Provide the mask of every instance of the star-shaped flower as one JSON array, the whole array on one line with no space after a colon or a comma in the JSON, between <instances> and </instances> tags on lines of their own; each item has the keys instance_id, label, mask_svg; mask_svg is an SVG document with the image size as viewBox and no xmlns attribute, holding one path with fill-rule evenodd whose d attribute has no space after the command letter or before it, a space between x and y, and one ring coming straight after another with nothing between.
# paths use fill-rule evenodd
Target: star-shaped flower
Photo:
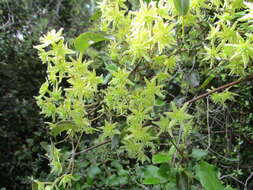
<instances>
[{"instance_id":1,"label":"star-shaped flower","mask_svg":"<svg viewBox=\"0 0 253 190\"><path fill-rule=\"evenodd\" d=\"M60 40L64 38L60 35L62 35L63 28L61 28L57 33L55 29L52 30L42 37L40 39L41 44L36 46L34 46L34 48L39 49L45 48L45 47L49 46L49 45L59 41Z\"/></svg>"}]
</instances>

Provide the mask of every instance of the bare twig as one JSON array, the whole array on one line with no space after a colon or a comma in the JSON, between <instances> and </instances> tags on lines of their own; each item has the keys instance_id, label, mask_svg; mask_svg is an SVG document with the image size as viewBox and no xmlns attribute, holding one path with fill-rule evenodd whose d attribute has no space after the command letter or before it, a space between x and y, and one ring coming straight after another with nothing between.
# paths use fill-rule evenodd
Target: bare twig
<instances>
[{"instance_id":1,"label":"bare twig","mask_svg":"<svg viewBox=\"0 0 253 190\"><path fill-rule=\"evenodd\" d=\"M224 178L230 177L231 178L243 185L246 185L244 183L232 175L230 174L222 176L218 179L222 180Z\"/></svg>"}]
</instances>

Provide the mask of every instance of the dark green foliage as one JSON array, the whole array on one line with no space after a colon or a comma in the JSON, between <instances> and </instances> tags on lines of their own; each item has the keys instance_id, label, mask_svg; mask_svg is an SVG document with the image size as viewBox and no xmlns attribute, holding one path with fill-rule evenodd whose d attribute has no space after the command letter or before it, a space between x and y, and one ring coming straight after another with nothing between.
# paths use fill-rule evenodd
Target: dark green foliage
<instances>
[{"instance_id":1,"label":"dark green foliage","mask_svg":"<svg viewBox=\"0 0 253 190\"><path fill-rule=\"evenodd\" d=\"M30 11L25 11L24 5L20 5L9 2L2 1L0 5L4 15L8 18L8 14L14 17L13 23L0 31L0 55L1 59L0 64L0 79L1 83L0 96L0 119L1 130L0 147L1 155L0 159L1 167L0 165L1 186L10 189L14 189L25 188L26 184L30 183L27 178L29 176L43 166L43 162L41 158L35 162L35 158L40 158L38 153L41 149L38 144L45 134L45 130L41 127L43 123L39 115L39 111L32 96L36 95L40 85L45 75L45 68L41 65L35 64L38 60L32 46L34 42L39 35L38 31L34 34L34 38L30 38L27 40L30 35L26 31L33 27L27 24L31 14ZM21 40L16 36L19 32L22 34L25 41ZM8 7L9 7L13 13L9 13ZM5 23L6 19L5 19L0 23ZM24 24L28 27L29 28L25 28Z\"/></svg>"},{"instance_id":2,"label":"dark green foliage","mask_svg":"<svg viewBox=\"0 0 253 190\"><path fill-rule=\"evenodd\" d=\"M44 140L49 140L44 126L43 121L39 114L39 110L35 103L34 96L38 94L40 86L44 80L46 74L44 65L38 64L39 62L36 51L33 47L37 42L42 32L54 28L64 27L66 31L69 31L69 37L84 31L84 27L87 23L86 21L91 12L84 6L92 2L88 1L72 0L61 0L57 1L43 0L22 0L18 1L10 0L2 0L0 3L0 127L0 150L1 154L0 159L0 188L4 187L9 190L20 189L31 189L29 176L44 176L44 172L46 172L48 167L46 159L42 158L43 154L43 150L40 146L40 142Z\"/></svg>"}]
</instances>

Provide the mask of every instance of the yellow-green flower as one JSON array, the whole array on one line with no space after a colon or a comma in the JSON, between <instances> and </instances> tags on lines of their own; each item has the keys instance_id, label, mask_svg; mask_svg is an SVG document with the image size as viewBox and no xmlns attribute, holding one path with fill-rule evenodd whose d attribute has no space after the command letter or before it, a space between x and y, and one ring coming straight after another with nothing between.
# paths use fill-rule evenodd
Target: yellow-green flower
<instances>
[{"instance_id":1,"label":"yellow-green flower","mask_svg":"<svg viewBox=\"0 0 253 190\"><path fill-rule=\"evenodd\" d=\"M64 38L60 35L62 35L63 28L61 28L57 33L55 29L52 30L42 37L40 39L41 44L36 46L34 46L34 48L39 49L45 48L45 47L49 46L49 45L59 41L60 40Z\"/></svg>"}]
</instances>

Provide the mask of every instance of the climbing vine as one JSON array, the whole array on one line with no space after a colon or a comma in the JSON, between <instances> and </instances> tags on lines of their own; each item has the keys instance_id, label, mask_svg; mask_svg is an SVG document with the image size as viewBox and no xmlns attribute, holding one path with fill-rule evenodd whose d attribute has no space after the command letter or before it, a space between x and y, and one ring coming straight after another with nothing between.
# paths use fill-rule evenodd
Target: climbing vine
<instances>
[{"instance_id":1,"label":"climbing vine","mask_svg":"<svg viewBox=\"0 0 253 190\"><path fill-rule=\"evenodd\" d=\"M52 181L35 181L39 190L60 189L74 188L73 184L78 180L78 168L75 164L76 160L85 153L100 146L111 143L111 147L119 157L126 155L137 162L159 164L171 168L167 173L156 172L164 169L156 166L149 166L154 172L145 177L142 183L149 185L161 184L160 189L196 189L200 187L207 189L233 189L227 184L223 184L218 178L214 166L205 161L212 145L209 112L210 107L220 106L226 110L227 103L236 101L237 93L233 92L234 86L252 79L253 39L252 31L253 7L252 3L239 0L212 1L196 0L186 0L178 1L169 0L149 1L103 0L97 3L97 10L100 15L98 22L99 26L91 27L89 32L84 33L77 37L71 44L67 43L63 36L63 28L58 31L52 30L40 38L40 44L35 46L43 64L47 64L47 75L45 83L41 87L36 99L42 115L49 119L47 124L53 138L51 145L45 145L47 150L47 156L50 162L51 172L55 177ZM81 140L93 135L96 139L97 145L84 150L80 149ZM70 143L69 150L64 152L64 156L58 141L65 135L64 141ZM203 140L203 127L208 129L208 138ZM203 109L207 111L208 119L203 119ZM236 81L228 84L229 80ZM221 80L214 83L214 79Z\"/></svg>"}]
</instances>

